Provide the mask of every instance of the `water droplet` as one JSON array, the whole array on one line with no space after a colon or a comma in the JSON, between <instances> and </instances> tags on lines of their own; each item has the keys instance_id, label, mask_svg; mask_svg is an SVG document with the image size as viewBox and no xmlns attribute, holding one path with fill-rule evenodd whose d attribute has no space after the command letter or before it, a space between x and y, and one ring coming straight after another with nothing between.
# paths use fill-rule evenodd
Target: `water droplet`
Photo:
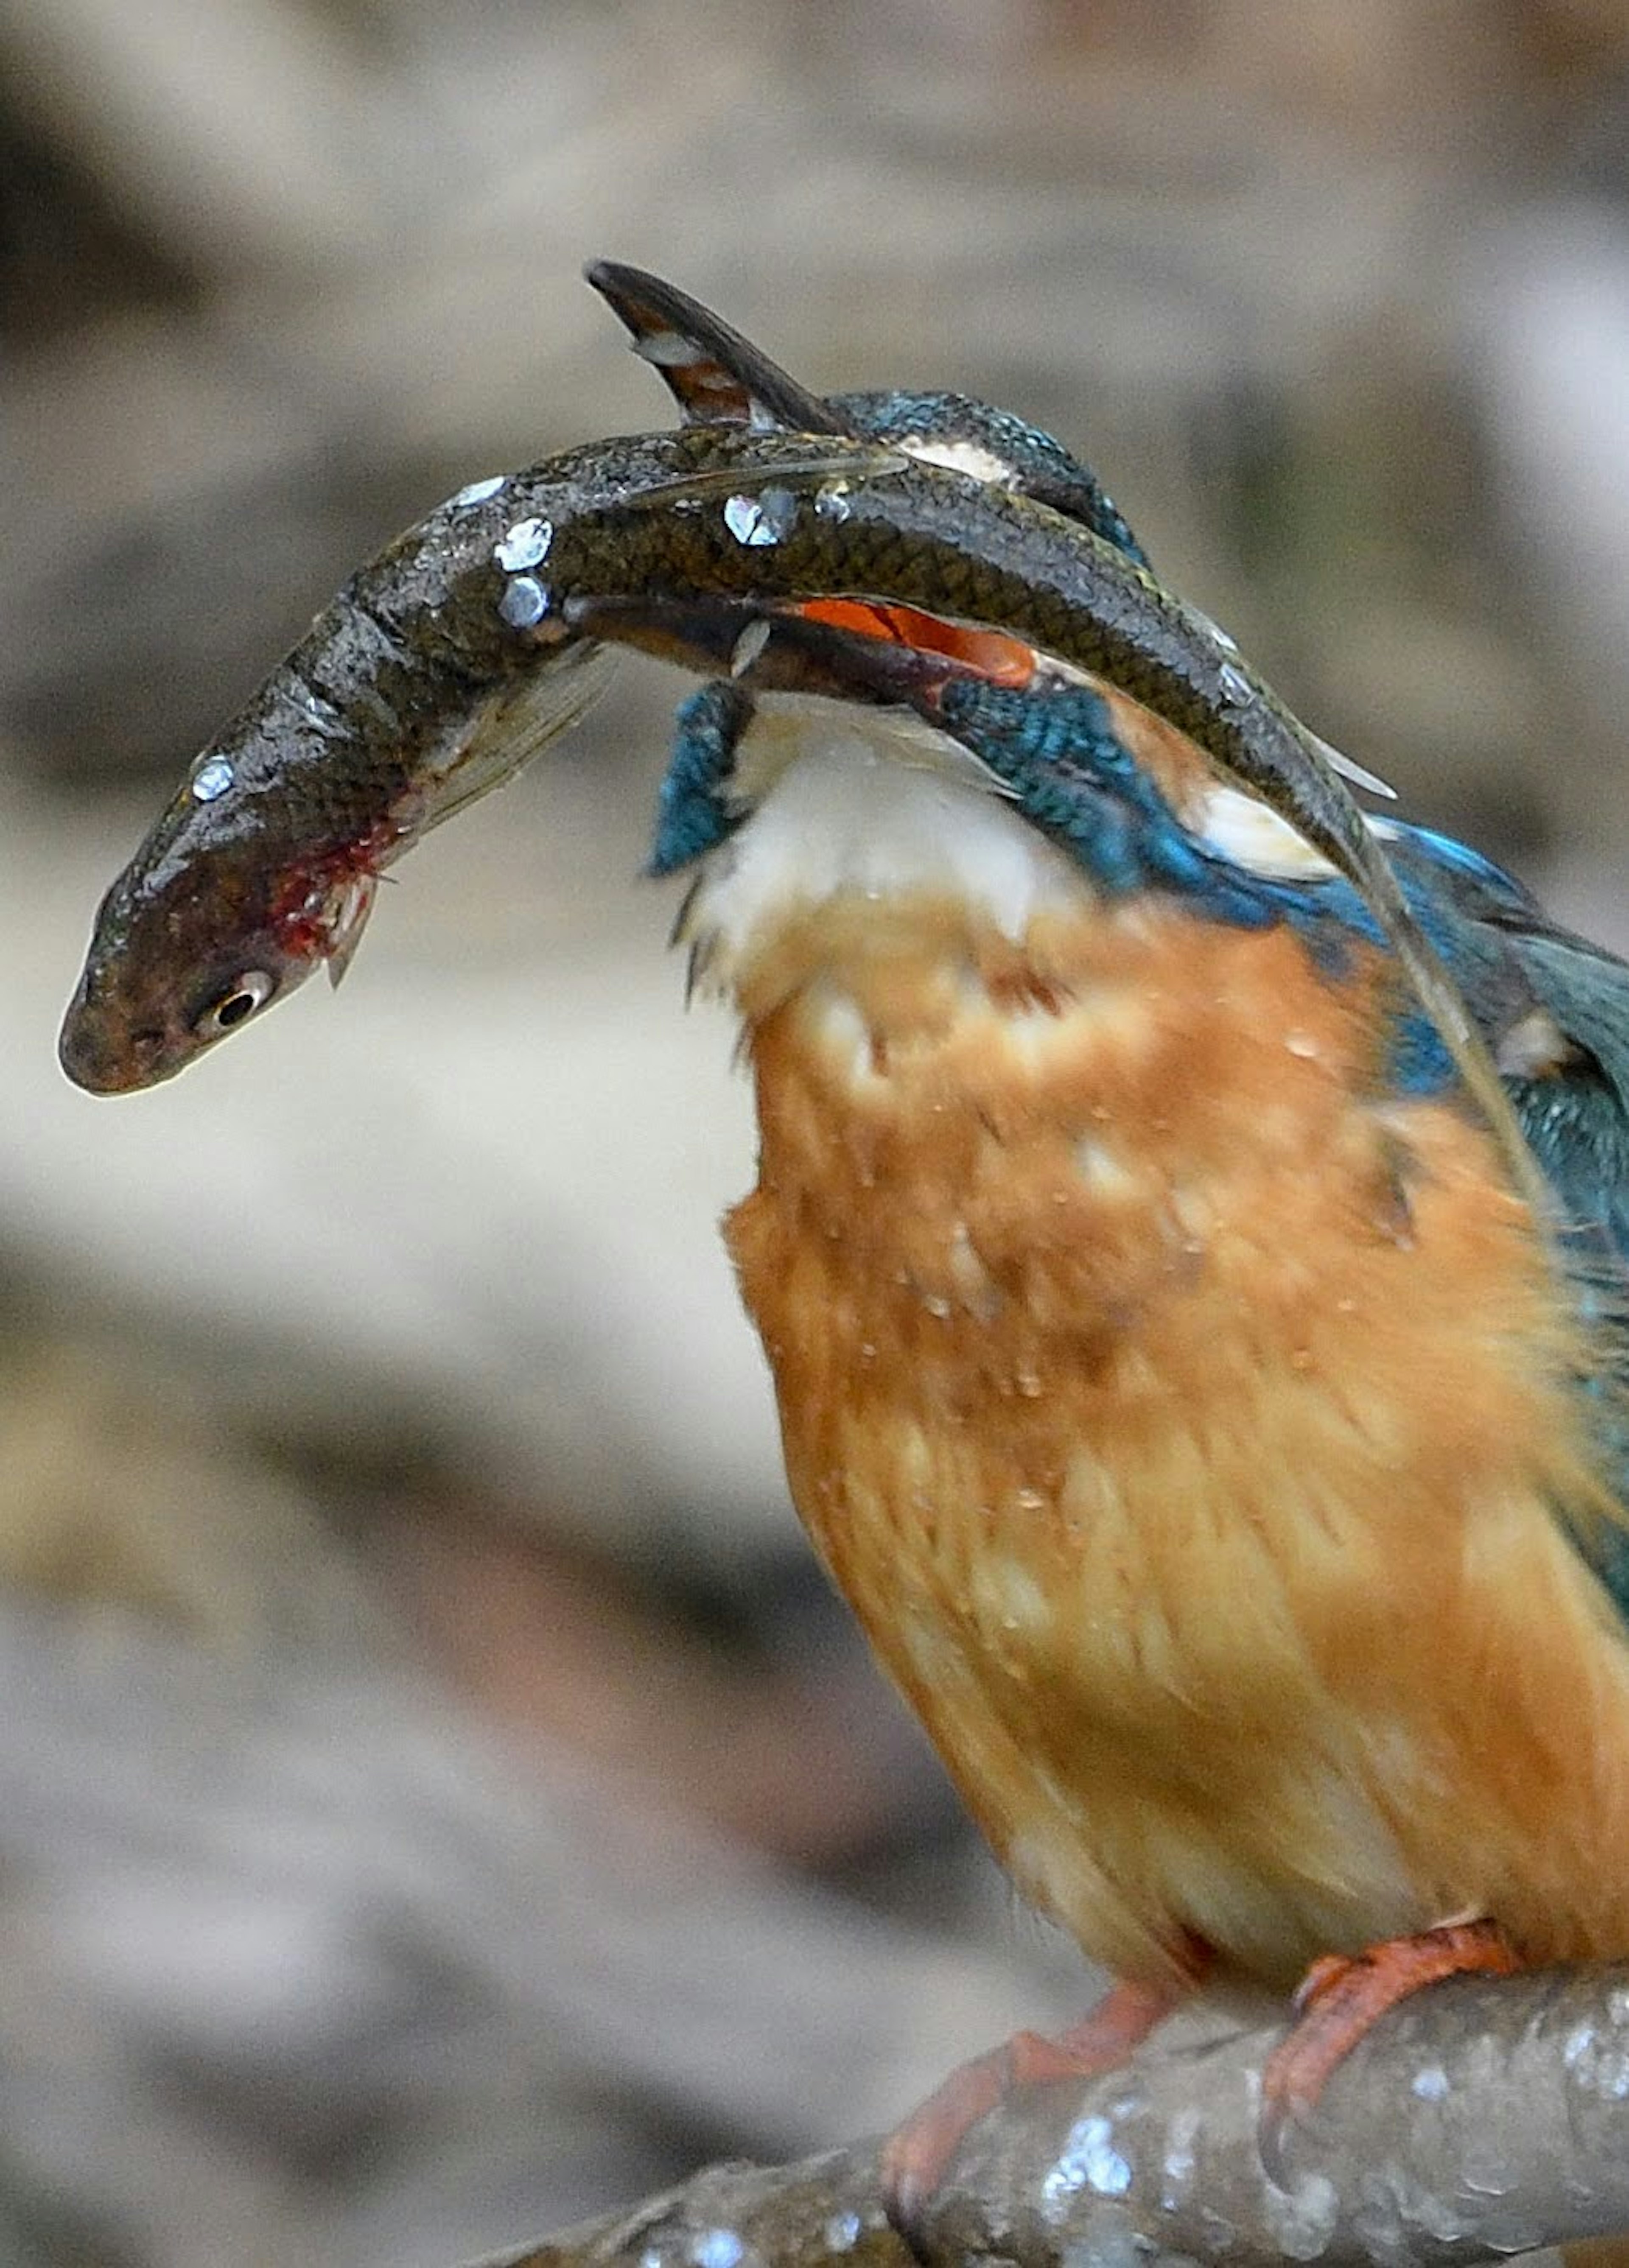
<instances>
[{"instance_id":1,"label":"water droplet","mask_svg":"<svg viewBox=\"0 0 1629 2268\"><path fill-rule=\"evenodd\" d=\"M216 756L209 759L199 767L190 784L190 792L195 799L206 803L217 799L232 785L235 775L232 763L224 757Z\"/></svg>"},{"instance_id":2,"label":"water droplet","mask_svg":"<svg viewBox=\"0 0 1629 2268\"><path fill-rule=\"evenodd\" d=\"M1416 2097L1426 2101L1440 2101L1445 2099L1449 2092L1450 2082L1445 2071L1441 2066L1432 2065L1425 2067L1417 2073L1412 2083L1412 2091Z\"/></svg>"},{"instance_id":3,"label":"water droplet","mask_svg":"<svg viewBox=\"0 0 1629 2268\"><path fill-rule=\"evenodd\" d=\"M529 629L542 620L549 608L549 597L542 585L533 577L518 574L508 583L499 601L498 610L502 620L511 627L519 630Z\"/></svg>"},{"instance_id":4,"label":"water droplet","mask_svg":"<svg viewBox=\"0 0 1629 2268\"><path fill-rule=\"evenodd\" d=\"M928 1314L936 1319L942 1320L947 1318L951 1312L951 1302L940 1295L924 1294L923 1303Z\"/></svg>"},{"instance_id":5,"label":"water droplet","mask_svg":"<svg viewBox=\"0 0 1629 2268\"><path fill-rule=\"evenodd\" d=\"M1038 1373L1030 1369L1021 1369L1014 1373L1014 1384L1016 1393L1023 1398L1040 1399L1043 1391L1043 1382Z\"/></svg>"},{"instance_id":6,"label":"water droplet","mask_svg":"<svg viewBox=\"0 0 1629 2268\"><path fill-rule=\"evenodd\" d=\"M756 548L771 546L782 541L796 522L796 501L790 490L770 487L758 495L739 494L728 497L724 507L724 520L731 534L745 546Z\"/></svg>"},{"instance_id":7,"label":"water droplet","mask_svg":"<svg viewBox=\"0 0 1629 2268\"><path fill-rule=\"evenodd\" d=\"M506 476L499 475L479 479L468 483L450 498L447 508L455 511L469 509L487 500L500 491L505 484Z\"/></svg>"},{"instance_id":8,"label":"water droplet","mask_svg":"<svg viewBox=\"0 0 1629 2268\"><path fill-rule=\"evenodd\" d=\"M1123 2196L1131 2182L1131 2166L1114 2146L1111 2121L1100 2116L1088 2116L1077 2123L1042 2185L1043 2209L1049 2219L1060 2219L1072 2196L1085 2187L1102 2196Z\"/></svg>"},{"instance_id":9,"label":"water droplet","mask_svg":"<svg viewBox=\"0 0 1629 2268\"><path fill-rule=\"evenodd\" d=\"M1618 2043L1618 2031L1610 2027L1598 2034L1589 2023L1576 2028L1569 2036L1563 2055L1567 2065L1576 2074L1580 2084L1599 2096L1610 2096L1619 2101L1629 2099L1629 2054ZM1620 2012L1609 2002L1608 2017L1618 2017Z\"/></svg>"},{"instance_id":10,"label":"water droplet","mask_svg":"<svg viewBox=\"0 0 1629 2268\"><path fill-rule=\"evenodd\" d=\"M697 2232L687 2249L694 2268L739 2268L746 2252L745 2242L735 2231L720 2227Z\"/></svg>"},{"instance_id":11,"label":"water droplet","mask_svg":"<svg viewBox=\"0 0 1629 2268\"><path fill-rule=\"evenodd\" d=\"M1249 706L1256 697L1254 686L1245 672L1229 661L1223 665L1219 674L1219 687L1223 696L1236 706Z\"/></svg>"},{"instance_id":12,"label":"water droplet","mask_svg":"<svg viewBox=\"0 0 1629 2268\"><path fill-rule=\"evenodd\" d=\"M513 524L495 548L494 556L498 565L510 571L529 569L541 563L547 556L553 537L552 522L542 518L532 518Z\"/></svg>"},{"instance_id":13,"label":"water droplet","mask_svg":"<svg viewBox=\"0 0 1629 2268\"><path fill-rule=\"evenodd\" d=\"M823 2235L827 2248L831 2251L841 2252L852 2248L858 2242L862 2232L863 2224L859 2213L845 2211L832 2215L825 2224Z\"/></svg>"},{"instance_id":14,"label":"water droplet","mask_svg":"<svg viewBox=\"0 0 1629 2268\"><path fill-rule=\"evenodd\" d=\"M816 513L822 518L841 521L847 519L851 512L851 483L843 479L824 483L815 493L814 506Z\"/></svg>"}]
</instances>

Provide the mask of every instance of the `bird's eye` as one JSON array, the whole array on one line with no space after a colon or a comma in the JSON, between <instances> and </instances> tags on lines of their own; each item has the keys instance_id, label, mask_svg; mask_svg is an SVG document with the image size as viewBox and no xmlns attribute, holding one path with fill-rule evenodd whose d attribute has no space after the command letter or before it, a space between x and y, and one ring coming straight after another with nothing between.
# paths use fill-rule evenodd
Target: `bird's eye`
<instances>
[{"instance_id":1,"label":"bird's eye","mask_svg":"<svg viewBox=\"0 0 1629 2268\"><path fill-rule=\"evenodd\" d=\"M244 1022L271 998L276 987L273 977L263 971L251 970L240 974L195 1020L192 1028L197 1037L210 1041L223 1036Z\"/></svg>"}]
</instances>

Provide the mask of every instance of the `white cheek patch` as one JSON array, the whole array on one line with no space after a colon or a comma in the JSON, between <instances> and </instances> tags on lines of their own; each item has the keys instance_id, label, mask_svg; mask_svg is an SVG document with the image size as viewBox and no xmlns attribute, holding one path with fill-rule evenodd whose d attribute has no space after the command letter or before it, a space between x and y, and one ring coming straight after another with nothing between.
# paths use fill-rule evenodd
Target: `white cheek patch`
<instances>
[{"instance_id":1,"label":"white cheek patch","mask_svg":"<svg viewBox=\"0 0 1629 2268\"><path fill-rule=\"evenodd\" d=\"M963 438L917 435L901 438L898 445L903 452L919 460L960 474L984 484L1011 488L1018 482L1016 467L981 443Z\"/></svg>"},{"instance_id":2,"label":"white cheek patch","mask_svg":"<svg viewBox=\"0 0 1629 2268\"><path fill-rule=\"evenodd\" d=\"M1495 1051L1496 1068L1506 1078L1536 1079L1553 1075L1577 1059L1579 1050L1548 1011L1539 1006L1529 1011L1500 1036Z\"/></svg>"}]
</instances>

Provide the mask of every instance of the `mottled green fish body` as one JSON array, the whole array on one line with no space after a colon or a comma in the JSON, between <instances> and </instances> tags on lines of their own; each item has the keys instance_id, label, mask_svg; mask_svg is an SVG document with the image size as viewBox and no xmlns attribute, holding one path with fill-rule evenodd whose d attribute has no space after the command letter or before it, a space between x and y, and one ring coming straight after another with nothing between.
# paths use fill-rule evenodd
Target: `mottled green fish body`
<instances>
[{"instance_id":1,"label":"mottled green fish body","mask_svg":"<svg viewBox=\"0 0 1629 2268\"><path fill-rule=\"evenodd\" d=\"M586 705L590 644L571 626L574 599L719 597L765 603L843 596L905 604L948 619L1004 630L1128 696L1182 732L1308 840L1360 889L1532 1203L1543 1191L1501 1083L1458 993L1411 915L1382 850L1324 750L1205 618L1183 606L1117 544L1042 502L860 438L692 424L680 431L608 440L461 491L356 575L227 731L207 749L104 903L60 1046L69 1075L97 1092L151 1085L325 961L343 968L365 919L375 876L432 824L508 776Z\"/></svg>"}]
</instances>

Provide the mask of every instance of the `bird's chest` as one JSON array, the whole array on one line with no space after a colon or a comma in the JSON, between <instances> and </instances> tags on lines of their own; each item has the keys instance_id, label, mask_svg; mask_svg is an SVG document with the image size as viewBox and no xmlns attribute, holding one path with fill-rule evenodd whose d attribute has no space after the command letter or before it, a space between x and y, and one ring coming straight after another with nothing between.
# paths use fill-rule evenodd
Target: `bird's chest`
<instances>
[{"instance_id":1,"label":"bird's chest","mask_svg":"<svg viewBox=\"0 0 1629 2268\"><path fill-rule=\"evenodd\" d=\"M1081 1770L1080 1733L1183 1750L1201 1687L1239 1681L1217 1602L1258 1582L1264 1565L1301 1551L1300 1517L1318 1481L1307 1459L1338 1447L1303 1435L1333 1314L1352 1295L1330 1232L1396 1248L1399 1202L1378 1129L1353 1127L1333 1054L1350 1042L1290 939L1220 933L1168 909L1080 907L1038 924L1025 945L961 928L952 908L826 904L816 918L825 967L752 1027L762 1150L759 1184L730 1222L730 1243L777 1379L792 1491L824 1557L932 1723L965 1684L972 1710L1028 1750L1066 1745ZM1304 1186L1330 1174L1343 1185L1338 1225L1308 1216ZM867 936L845 954L841 932L851 923ZM1273 1498L1294 1472L1294 1502Z\"/></svg>"},{"instance_id":2,"label":"bird's chest","mask_svg":"<svg viewBox=\"0 0 1629 2268\"><path fill-rule=\"evenodd\" d=\"M833 847L807 798L721 862L697 895L691 932L736 993L751 1054L761 1133L759 1183L729 1220L730 1246L776 1379L792 1491L816 1544L994 1844L1029 1892L1122 1970L1152 1970L1193 1929L1258 1971L1287 1974L1318 1945L1412 1925L1438 1894L1398 1857L1409 1805L1456 1764L1434 1699L1412 1666L1442 1641L1441 1601L1463 1596L1468 1531L1532 1484L1508 1472L1511 1420L1526 1390L1515 1334L1466 1332L1459 1300L1475 1258L1494 1314L1530 1295L1520 1248L1478 1184L1476 1248L1457 1252L1461 1123L1440 1107L1405 1118L1377 1087L1378 1020L1362 967L1332 984L1288 928L1232 929L1154 895L1110 902L1003 808L907 775L888 775L863 828ZM1529 1520L1536 1553L1554 1555L1549 1521Z\"/></svg>"}]
</instances>

